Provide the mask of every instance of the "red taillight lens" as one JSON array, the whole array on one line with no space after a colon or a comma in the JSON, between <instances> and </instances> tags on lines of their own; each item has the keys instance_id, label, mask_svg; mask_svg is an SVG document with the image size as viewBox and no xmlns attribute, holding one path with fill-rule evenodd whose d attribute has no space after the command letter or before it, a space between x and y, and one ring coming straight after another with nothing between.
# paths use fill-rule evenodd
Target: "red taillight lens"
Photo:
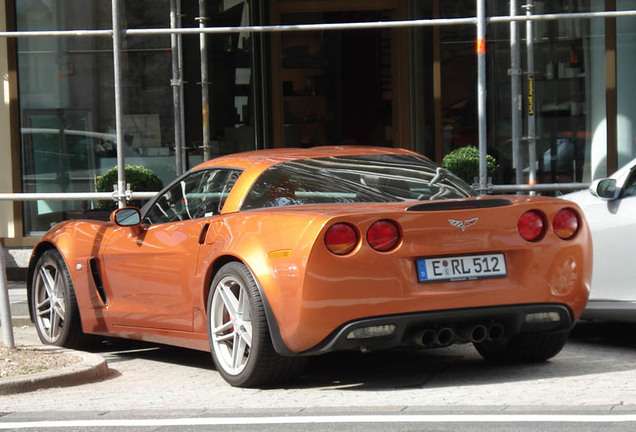
<instances>
[{"instance_id":1,"label":"red taillight lens","mask_svg":"<svg viewBox=\"0 0 636 432\"><path fill-rule=\"evenodd\" d=\"M367 232L367 240L371 247L376 250L382 252L387 252L395 248L400 243L400 232L399 228L395 222L388 220L380 220L371 225L371 226Z\"/></svg>"},{"instance_id":2,"label":"red taillight lens","mask_svg":"<svg viewBox=\"0 0 636 432\"><path fill-rule=\"evenodd\" d=\"M526 211L519 219L518 224L518 232L526 241L537 241L541 239L545 232L545 224L543 215L536 210Z\"/></svg>"},{"instance_id":3,"label":"red taillight lens","mask_svg":"<svg viewBox=\"0 0 636 432\"><path fill-rule=\"evenodd\" d=\"M571 209L565 208L556 213L553 219L553 229L556 235L562 239L567 240L573 238L578 231L579 225L579 221L576 213Z\"/></svg>"},{"instance_id":4,"label":"red taillight lens","mask_svg":"<svg viewBox=\"0 0 636 432\"><path fill-rule=\"evenodd\" d=\"M325 241L325 245L329 251L337 255L345 255L353 251L356 247L358 243L358 235L356 230L351 225L344 223L337 223L333 225L326 231L324 241Z\"/></svg>"}]
</instances>

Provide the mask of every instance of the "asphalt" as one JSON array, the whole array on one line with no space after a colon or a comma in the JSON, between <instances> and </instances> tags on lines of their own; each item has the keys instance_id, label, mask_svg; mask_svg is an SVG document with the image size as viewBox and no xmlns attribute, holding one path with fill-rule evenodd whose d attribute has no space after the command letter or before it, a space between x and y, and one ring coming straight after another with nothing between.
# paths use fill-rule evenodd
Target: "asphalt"
<instances>
[{"instance_id":1,"label":"asphalt","mask_svg":"<svg viewBox=\"0 0 636 432\"><path fill-rule=\"evenodd\" d=\"M41 343L34 326L29 317L26 286L25 282L19 281L9 281L8 283L14 341L17 348L25 348L43 350L51 350L69 353L80 358L80 361L69 366L17 377L0 379L0 395L14 394L28 392L46 388L65 387L99 381L108 377L110 373L106 360L101 356L97 354L48 346Z\"/></svg>"}]
</instances>

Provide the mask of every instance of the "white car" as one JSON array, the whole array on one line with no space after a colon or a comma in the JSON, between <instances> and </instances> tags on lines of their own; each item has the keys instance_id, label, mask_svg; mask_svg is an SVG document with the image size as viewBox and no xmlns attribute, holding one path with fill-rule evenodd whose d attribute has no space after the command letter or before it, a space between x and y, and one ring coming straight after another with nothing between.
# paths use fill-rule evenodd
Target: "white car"
<instances>
[{"instance_id":1,"label":"white car","mask_svg":"<svg viewBox=\"0 0 636 432\"><path fill-rule=\"evenodd\" d=\"M636 280L633 267L636 247L636 158L608 178L595 180L589 189L565 195L561 197L575 202L581 207L589 224L593 240L593 273L590 298L582 317L584 319L598 319L615 321L636 322Z\"/></svg>"}]
</instances>

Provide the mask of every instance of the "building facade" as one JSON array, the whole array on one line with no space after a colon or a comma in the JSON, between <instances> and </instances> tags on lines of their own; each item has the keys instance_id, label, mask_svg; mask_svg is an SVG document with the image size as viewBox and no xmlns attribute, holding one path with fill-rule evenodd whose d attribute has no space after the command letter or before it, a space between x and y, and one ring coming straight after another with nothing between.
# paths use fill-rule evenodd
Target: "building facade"
<instances>
[{"instance_id":1,"label":"building facade","mask_svg":"<svg viewBox=\"0 0 636 432\"><path fill-rule=\"evenodd\" d=\"M168 34L128 35L122 40L122 90L125 161L151 168L167 184L179 173L208 157L252 149L325 145L375 145L411 148L439 162L452 149L478 143L476 28L474 24L441 25L370 29L349 29L253 33L248 31L208 34L203 45L199 34L185 34L176 40ZM532 52L535 68L528 74L525 22L518 23L523 84L519 95L511 94L511 23L489 22L486 35L487 131L488 152L495 156L500 166L494 184L515 184L516 168L528 174L527 140L522 140L519 167L513 167L512 113L515 102L523 111L524 136L531 121L536 124L537 180L544 183L585 182L604 176L635 157L636 85L631 76L636 60L636 16L573 18L574 13L636 10L636 0L562 0L534 2L533 14L560 14L557 18L533 22ZM0 69L3 79L0 124L0 192L94 192L97 178L116 165L115 83L113 71L113 39L108 35L36 36L0 37ZM123 29L167 29L178 11L179 27L233 27L463 18L476 16L476 0L405 0L121 0ZM112 30L111 0L0 0L0 31ZM28 202L0 202L0 234L5 246L28 248L57 221L94 215L98 202L41 200ZM487 17L510 16L509 1L487 0Z\"/></svg>"}]
</instances>

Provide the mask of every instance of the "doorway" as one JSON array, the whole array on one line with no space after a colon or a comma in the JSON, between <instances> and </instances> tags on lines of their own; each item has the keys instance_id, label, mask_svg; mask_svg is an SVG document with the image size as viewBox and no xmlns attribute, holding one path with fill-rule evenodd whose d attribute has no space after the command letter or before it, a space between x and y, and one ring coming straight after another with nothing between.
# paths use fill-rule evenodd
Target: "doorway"
<instances>
[{"instance_id":1,"label":"doorway","mask_svg":"<svg viewBox=\"0 0 636 432\"><path fill-rule=\"evenodd\" d=\"M272 36L272 105L274 141L276 147L308 147L320 145L361 145L394 146L394 122L397 100L394 84L395 76L394 29L360 29L293 32L286 32ZM387 10L370 10L320 11L281 12L278 16L280 24L293 24L374 22L392 19L394 12Z\"/></svg>"}]
</instances>

